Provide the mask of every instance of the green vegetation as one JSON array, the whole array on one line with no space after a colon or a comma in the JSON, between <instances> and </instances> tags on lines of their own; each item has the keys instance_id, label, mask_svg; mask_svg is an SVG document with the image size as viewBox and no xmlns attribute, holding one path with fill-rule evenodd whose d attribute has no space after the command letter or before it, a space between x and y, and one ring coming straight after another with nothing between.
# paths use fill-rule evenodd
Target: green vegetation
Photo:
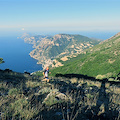
<instances>
[{"instance_id":1,"label":"green vegetation","mask_svg":"<svg viewBox=\"0 0 120 120\"><path fill-rule=\"evenodd\" d=\"M68 74L72 73L77 74L81 74L90 76L99 78L98 76L102 76L101 78L104 79L102 78L116 77L120 72L120 61L119 63L120 57L120 41L119 43L120 36L114 37L95 46L86 50L84 54L81 54L76 57L77 58L72 58L67 61L63 62L64 66L56 68L53 68L51 71L53 76L55 76L57 74ZM58 58L57 60L59 60Z\"/></svg>"},{"instance_id":2,"label":"green vegetation","mask_svg":"<svg viewBox=\"0 0 120 120\"><path fill-rule=\"evenodd\" d=\"M98 120L108 119L106 120L112 119L119 120L120 116L119 111L120 101L119 103L120 93L119 82L115 84L115 83L108 82L104 80L98 81L92 78L87 79L83 78L77 78L77 76L72 78L56 77L50 77L50 82L48 83L42 81L44 77L42 77L35 75L30 76L30 75L8 71L3 70L5 71L0 71L0 119L3 120L7 120L11 119L18 120L22 119L23 120L38 120L36 119L43 120L62 120L60 119L69 120L79 120L81 117L81 120L92 119Z\"/></svg>"},{"instance_id":3,"label":"green vegetation","mask_svg":"<svg viewBox=\"0 0 120 120\"><path fill-rule=\"evenodd\" d=\"M48 48L45 52L44 50L44 54L46 52L48 52L50 58L53 57L57 56L58 55L63 52L68 51L69 51L69 53L70 55L72 50L73 50L75 54L76 52L77 51L73 49L77 49L78 46L78 49L80 45L83 44L87 44L88 42L88 44L92 43L90 44L95 45L99 43L99 41L91 39L87 37L80 35L74 35L64 34L60 34L61 36L61 38L57 38L54 42L55 45L48 47ZM72 45L76 46L73 48L71 48ZM84 47L81 49L85 49Z\"/></svg>"},{"instance_id":4,"label":"green vegetation","mask_svg":"<svg viewBox=\"0 0 120 120\"><path fill-rule=\"evenodd\" d=\"M3 63L4 63L3 58L0 58L0 64Z\"/></svg>"}]
</instances>

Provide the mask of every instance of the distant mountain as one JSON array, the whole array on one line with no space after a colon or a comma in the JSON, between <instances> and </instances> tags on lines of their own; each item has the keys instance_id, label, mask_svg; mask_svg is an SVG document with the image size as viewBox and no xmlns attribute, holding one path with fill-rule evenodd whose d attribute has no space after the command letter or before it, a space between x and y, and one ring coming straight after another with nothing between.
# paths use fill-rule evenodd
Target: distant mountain
<instances>
[{"instance_id":1,"label":"distant mountain","mask_svg":"<svg viewBox=\"0 0 120 120\"><path fill-rule=\"evenodd\" d=\"M59 74L71 74L69 73L81 74L90 76L95 77L100 79L101 78L106 78L113 77L117 76L120 72L120 33L117 33L117 34L109 39L106 40L101 42L100 44L96 45L93 47L86 50L81 54L74 58L72 58L64 62L64 61L61 62L65 65L63 66L58 68L54 68L52 71L52 72L54 75L58 73ZM60 58L59 60L61 60Z\"/></svg>"},{"instance_id":2,"label":"distant mountain","mask_svg":"<svg viewBox=\"0 0 120 120\"><path fill-rule=\"evenodd\" d=\"M55 65L57 63L56 67L57 66L62 66L63 64L58 63L56 59L55 62L54 59L59 57L70 56L74 55L74 56L81 53L85 49L90 48L99 43L101 41L97 40L91 39L87 37L80 35L61 34L58 34L54 36L48 36L42 35L34 36L30 36L27 34L22 37L23 38L25 42L32 44L35 49L32 52L31 50L30 56L38 60L38 64L42 64L44 69L47 66L51 65L54 61Z\"/></svg>"}]
</instances>

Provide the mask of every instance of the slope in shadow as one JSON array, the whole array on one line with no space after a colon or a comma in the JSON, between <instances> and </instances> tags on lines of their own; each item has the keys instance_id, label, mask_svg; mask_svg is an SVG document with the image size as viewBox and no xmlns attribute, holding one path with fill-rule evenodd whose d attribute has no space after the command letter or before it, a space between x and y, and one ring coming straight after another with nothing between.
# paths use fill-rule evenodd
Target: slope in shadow
<instances>
[{"instance_id":1,"label":"slope in shadow","mask_svg":"<svg viewBox=\"0 0 120 120\"><path fill-rule=\"evenodd\" d=\"M94 77L90 77L86 75L76 74L66 74L64 75L60 74L56 74L56 77L60 77L73 78L83 79L89 81L89 80L92 81L99 81L101 83L101 87L99 89L98 96L96 101L96 105L91 107L91 109L88 109L86 112L87 106L86 109L83 110L86 115L87 115L90 120L99 120L97 119L102 120L117 120L119 116L119 111L116 109L112 109L110 105L113 104L110 99L110 94L108 93L106 93L106 86L105 88L106 83L110 83L110 85L119 85L120 83L120 82L110 81L107 80L109 79L98 80L100 79L95 79ZM102 110L104 111L101 111L101 106L103 107L104 105L104 108ZM83 90L83 87L82 88ZM83 100L84 102L84 99ZM79 118L79 115L78 116Z\"/></svg>"},{"instance_id":2,"label":"slope in shadow","mask_svg":"<svg viewBox=\"0 0 120 120\"><path fill-rule=\"evenodd\" d=\"M80 74L57 74L54 76L59 77L72 78L84 79L84 80L97 81L102 82L104 80L97 79L94 77L89 76ZM110 83L110 85L115 84L116 85L120 85L120 81L110 81L106 80L106 83Z\"/></svg>"}]
</instances>

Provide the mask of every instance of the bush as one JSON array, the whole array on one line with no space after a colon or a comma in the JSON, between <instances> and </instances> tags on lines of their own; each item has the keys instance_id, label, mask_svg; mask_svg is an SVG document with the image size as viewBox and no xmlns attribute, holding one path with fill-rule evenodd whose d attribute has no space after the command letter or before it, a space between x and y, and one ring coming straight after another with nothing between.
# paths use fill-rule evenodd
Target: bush
<instances>
[{"instance_id":1,"label":"bush","mask_svg":"<svg viewBox=\"0 0 120 120\"><path fill-rule=\"evenodd\" d=\"M37 115L39 111L40 110L36 109L31 108L31 107L29 103L26 99L20 99L16 101L15 102L10 104L11 105L11 109L14 111L13 116L14 117L17 119L20 118L24 118L26 120L27 119L28 120L34 117L34 115Z\"/></svg>"},{"instance_id":2,"label":"bush","mask_svg":"<svg viewBox=\"0 0 120 120\"><path fill-rule=\"evenodd\" d=\"M13 97L18 95L19 94L19 90L15 88L13 88L9 90L8 94L9 96L13 96Z\"/></svg>"},{"instance_id":3,"label":"bush","mask_svg":"<svg viewBox=\"0 0 120 120\"><path fill-rule=\"evenodd\" d=\"M0 58L0 64L3 63L4 63L3 58Z\"/></svg>"}]
</instances>

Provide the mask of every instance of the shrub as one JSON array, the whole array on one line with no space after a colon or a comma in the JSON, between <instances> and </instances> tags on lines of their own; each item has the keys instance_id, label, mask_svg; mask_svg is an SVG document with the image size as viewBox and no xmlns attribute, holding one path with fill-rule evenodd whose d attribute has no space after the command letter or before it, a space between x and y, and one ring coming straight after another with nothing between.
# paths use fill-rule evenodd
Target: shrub
<instances>
[{"instance_id":1,"label":"shrub","mask_svg":"<svg viewBox=\"0 0 120 120\"><path fill-rule=\"evenodd\" d=\"M33 107L32 109L29 103L26 99L20 99L16 101L15 102L10 104L12 110L14 111L13 116L13 117L17 118L16 117L20 118L24 118L25 120L28 119L26 120L33 118L35 114L36 115L37 115L39 111L36 107L35 110Z\"/></svg>"},{"instance_id":2,"label":"shrub","mask_svg":"<svg viewBox=\"0 0 120 120\"><path fill-rule=\"evenodd\" d=\"M19 94L19 90L17 88L13 88L9 90L8 95L11 96L15 97L15 96Z\"/></svg>"},{"instance_id":3,"label":"shrub","mask_svg":"<svg viewBox=\"0 0 120 120\"><path fill-rule=\"evenodd\" d=\"M27 87L33 88L41 85L42 84L38 82L28 81L26 83Z\"/></svg>"},{"instance_id":4,"label":"shrub","mask_svg":"<svg viewBox=\"0 0 120 120\"><path fill-rule=\"evenodd\" d=\"M102 75L98 75L97 74L96 79L102 79L106 76Z\"/></svg>"}]
</instances>

